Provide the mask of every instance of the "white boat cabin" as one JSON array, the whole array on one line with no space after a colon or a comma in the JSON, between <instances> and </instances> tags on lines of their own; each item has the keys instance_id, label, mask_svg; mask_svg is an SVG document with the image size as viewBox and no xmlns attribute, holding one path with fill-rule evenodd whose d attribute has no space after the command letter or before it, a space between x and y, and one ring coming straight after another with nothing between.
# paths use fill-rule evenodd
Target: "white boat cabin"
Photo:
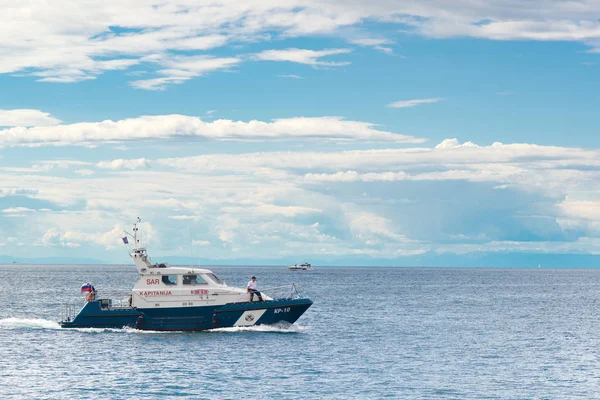
<instances>
[{"instance_id":1,"label":"white boat cabin","mask_svg":"<svg viewBox=\"0 0 600 400\"><path fill-rule=\"evenodd\" d=\"M211 271L207 269L188 267L172 267L164 263L152 264L144 248L136 248L130 254L137 268L140 275L132 290L132 306L140 308L190 307L248 302L250 297L245 288L230 287ZM272 298L263 294L264 300L272 300Z\"/></svg>"}]
</instances>

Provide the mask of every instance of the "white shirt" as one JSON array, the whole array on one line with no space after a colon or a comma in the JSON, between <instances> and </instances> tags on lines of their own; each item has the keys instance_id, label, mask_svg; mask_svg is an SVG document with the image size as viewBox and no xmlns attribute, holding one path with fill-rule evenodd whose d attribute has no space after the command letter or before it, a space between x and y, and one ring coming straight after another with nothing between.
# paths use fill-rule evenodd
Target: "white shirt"
<instances>
[{"instance_id":1,"label":"white shirt","mask_svg":"<svg viewBox=\"0 0 600 400\"><path fill-rule=\"evenodd\" d=\"M248 289L257 290L257 285L256 281L254 281L250 280L247 285L247 287Z\"/></svg>"}]
</instances>

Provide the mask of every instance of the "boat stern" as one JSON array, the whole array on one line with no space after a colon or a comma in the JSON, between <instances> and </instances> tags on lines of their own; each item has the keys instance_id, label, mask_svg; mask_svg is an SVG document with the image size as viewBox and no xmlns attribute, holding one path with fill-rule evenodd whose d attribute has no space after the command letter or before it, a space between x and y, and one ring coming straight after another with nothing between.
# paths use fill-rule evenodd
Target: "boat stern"
<instances>
[{"instance_id":1,"label":"boat stern","mask_svg":"<svg viewBox=\"0 0 600 400\"><path fill-rule=\"evenodd\" d=\"M113 307L110 299L100 299L93 301L87 302L79 312L78 314L73 317L70 311L72 307L66 306L67 312L63 314L63 320L58 323L63 328L122 328L127 326L134 327L138 317L143 314L136 309L131 307Z\"/></svg>"}]
</instances>

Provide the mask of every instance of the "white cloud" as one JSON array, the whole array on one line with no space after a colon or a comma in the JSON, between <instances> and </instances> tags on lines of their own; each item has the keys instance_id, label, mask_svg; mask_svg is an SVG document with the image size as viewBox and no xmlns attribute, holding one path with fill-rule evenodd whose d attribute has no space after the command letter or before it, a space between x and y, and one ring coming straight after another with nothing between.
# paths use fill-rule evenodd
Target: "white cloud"
<instances>
[{"instance_id":1,"label":"white cloud","mask_svg":"<svg viewBox=\"0 0 600 400\"><path fill-rule=\"evenodd\" d=\"M393 41L388 39L378 38L360 38L358 39L353 39L349 40L349 43L354 44L365 47L371 47L382 52L389 54L393 53L393 49L388 46L395 43Z\"/></svg>"},{"instance_id":2,"label":"white cloud","mask_svg":"<svg viewBox=\"0 0 600 400\"><path fill-rule=\"evenodd\" d=\"M129 84L134 87L139 89L150 90L162 90L166 89L168 85L175 84L179 84L183 83L193 77L189 75L188 76L182 77L173 76L169 77L165 77L142 80L133 81Z\"/></svg>"},{"instance_id":3,"label":"white cloud","mask_svg":"<svg viewBox=\"0 0 600 400\"><path fill-rule=\"evenodd\" d=\"M460 143L458 139L457 138L453 138L451 139L444 139L442 142L435 146L435 149L454 149L468 147L481 147L471 142ZM500 143L494 143L494 145L498 146L502 146L501 145Z\"/></svg>"},{"instance_id":4,"label":"white cloud","mask_svg":"<svg viewBox=\"0 0 600 400\"><path fill-rule=\"evenodd\" d=\"M380 237L382 237L402 242L407 240L406 236L394 232L394 229L390 220L375 213L358 210L354 207L343 206L346 210L345 215L349 224L350 231L361 241L375 240Z\"/></svg>"},{"instance_id":5,"label":"white cloud","mask_svg":"<svg viewBox=\"0 0 600 400\"><path fill-rule=\"evenodd\" d=\"M0 127L20 127L43 126L58 125L61 121L51 116L49 113L31 109L22 109L4 110L0 109Z\"/></svg>"},{"instance_id":6,"label":"white cloud","mask_svg":"<svg viewBox=\"0 0 600 400\"><path fill-rule=\"evenodd\" d=\"M15 182L15 185L6 185L6 183L4 188L0 188L0 197L13 196L30 196L34 195L38 193L38 189L27 188L23 188L22 185Z\"/></svg>"},{"instance_id":7,"label":"white cloud","mask_svg":"<svg viewBox=\"0 0 600 400\"><path fill-rule=\"evenodd\" d=\"M501 168L508 166L521 165L525 167L538 166L541 170L556 168L556 172L567 171L566 167L576 168L579 166L583 169L593 166L600 166L600 154L597 150L534 145L530 144L504 144L496 142L489 146L479 146L471 142L460 143L457 139L447 139L432 148L400 148L321 152L265 152L234 154L214 154L191 157L167 158L155 160L156 164L178 169L184 171L255 171L262 168L268 168L285 171L290 169L329 172L343 170L350 170L368 172L388 172L392 168L400 168L405 171L410 170L429 169L433 167L446 169L483 168L494 166ZM291 177L283 176L286 180Z\"/></svg>"},{"instance_id":8,"label":"white cloud","mask_svg":"<svg viewBox=\"0 0 600 400\"><path fill-rule=\"evenodd\" d=\"M387 107L392 108L408 108L417 106L423 104L435 103L445 100L441 98L428 98L426 99L420 99L408 100L398 101L388 104Z\"/></svg>"},{"instance_id":9,"label":"white cloud","mask_svg":"<svg viewBox=\"0 0 600 400\"><path fill-rule=\"evenodd\" d=\"M114 222L126 223L139 215L161 228L151 237L158 251L167 253L190 241L188 225L202 234L196 246L209 246L214 259L282 257L286 254L360 255L390 258L432 251L444 252L503 251L600 251L600 214L600 150L520 144L479 145L448 138L437 146L343 151L290 151L231 154L216 153L191 157L102 161L96 164L120 169L118 173L102 168L95 169L93 176L67 176L64 169L54 168L44 171L0 170L0 196L14 196L1 214L0 228L24 243L26 238L36 238L36 245L46 245L54 251L96 248L118 249L120 228ZM545 231L552 230L568 233L568 240L544 239ZM528 241L511 237L513 231L531 231L538 235ZM177 151L162 146L159 154L177 155ZM8 224L18 222L23 232ZM418 236L419 226L428 235ZM77 160L67 160L73 167ZM504 206L514 200L516 205Z\"/></svg>"},{"instance_id":10,"label":"white cloud","mask_svg":"<svg viewBox=\"0 0 600 400\"><path fill-rule=\"evenodd\" d=\"M47 247L39 253L52 254L51 248L66 248L71 249L86 248L83 252L75 253L67 252L69 258L77 256L87 258L92 257L89 252L89 246L102 248L102 252L118 250L124 254L128 252L122 241L125 227L120 223L115 224L113 218L105 218L105 216L94 211L86 212L71 212L63 211L59 213L47 213L36 217L37 225L28 233L28 242L35 246ZM156 240L156 234L152 225L145 221L137 225L142 233L138 237L143 245L154 244ZM127 215L121 215L122 221L127 221ZM127 224L126 229L131 229L131 225Z\"/></svg>"},{"instance_id":11,"label":"white cloud","mask_svg":"<svg viewBox=\"0 0 600 400\"><path fill-rule=\"evenodd\" d=\"M565 216L572 218L591 220L600 222L600 201L572 200L568 198L559 204L560 209L564 212Z\"/></svg>"},{"instance_id":12,"label":"white cloud","mask_svg":"<svg viewBox=\"0 0 600 400\"><path fill-rule=\"evenodd\" d=\"M345 36L356 28L367 30L363 22L393 24L407 32L437 38L464 36L497 40L557 40L582 42L596 51L600 48L600 5L594 1L555 1L535 0L524 2L505 0L487 2L431 0L426 2L377 0L360 0L349 2L326 0L258 0L242 4L228 0L200 1L166 0L159 4L148 0L125 2L117 0L69 2L33 0L26 3L16 3L3 8L0 21L0 73L34 75L46 82L76 82L95 78L105 71L123 69L146 62L149 57L159 55L163 61L162 66L182 51L198 53L221 47L286 38L321 34ZM152 89L163 88L170 83L182 83L192 76L162 72L158 80L142 80L135 83L135 87ZM381 39L373 32L366 32L363 38L353 39L356 44L389 51L387 39ZM288 54L285 60L320 65L319 56L295 55ZM282 55L271 54L271 58L281 59Z\"/></svg>"},{"instance_id":13,"label":"white cloud","mask_svg":"<svg viewBox=\"0 0 600 400\"><path fill-rule=\"evenodd\" d=\"M34 0L26 4L16 3L10 7L4 7L0 20L0 73L31 74L46 82L75 82L92 79L109 70L126 69L146 61L149 56L160 55L165 63L181 51L199 52L241 43L270 41L274 39L323 34L344 36L345 32L356 27L364 29L363 22L394 24L412 33L438 38L462 36L502 40L552 40L577 41L590 45L593 51L600 48L600 6L593 1L550 2L542 0L519 2L504 0L485 2L432 0L427 2L375 0L361 0L350 2L339 2L328 0L287 0L283 1L259 0L243 4L228 0L200 1L166 0L158 4L145 0L130 2L107 0L99 2L81 0L76 5L59 0L50 3L39 0ZM182 83L192 77L162 72L163 77L135 82L135 87L152 89L163 88L170 83ZM367 31L364 38L352 39L355 44L377 48L382 51L390 51L388 39L381 39ZM340 65L317 60L319 56L271 54L271 58L320 65Z\"/></svg>"},{"instance_id":14,"label":"white cloud","mask_svg":"<svg viewBox=\"0 0 600 400\"><path fill-rule=\"evenodd\" d=\"M11 208L3 209L2 212L7 213L16 213L33 212L34 210L24 207L15 207Z\"/></svg>"},{"instance_id":15,"label":"white cloud","mask_svg":"<svg viewBox=\"0 0 600 400\"><path fill-rule=\"evenodd\" d=\"M438 37L466 36L498 40L526 40L549 41L588 41L592 42L600 37L600 22L591 20L571 21L560 19L542 21L528 20L519 20L491 21L484 23L476 24L471 21L462 21L453 25L448 21L429 21L420 28L420 32L428 36Z\"/></svg>"},{"instance_id":16,"label":"white cloud","mask_svg":"<svg viewBox=\"0 0 600 400\"><path fill-rule=\"evenodd\" d=\"M58 146L73 145L77 146L133 140L186 139L199 138L209 140L307 140L320 139L392 141L402 143L421 143L423 139L376 129L374 124L365 122L345 120L339 117L324 117L308 118L300 117L274 120L270 122L256 121L245 122L219 119L211 122L206 122L197 117L178 115L164 115L160 116L145 116L117 121L105 121L94 123L79 123L46 127L25 128L21 127L0 130L0 147L27 146ZM106 164L101 164L101 168L110 168Z\"/></svg>"},{"instance_id":17,"label":"white cloud","mask_svg":"<svg viewBox=\"0 0 600 400\"><path fill-rule=\"evenodd\" d=\"M203 217L195 215L175 215L173 216L169 216L170 219L177 220L192 220L197 221L203 219Z\"/></svg>"},{"instance_id":18,"label":"white cloud","mask_svg":"<svg viewBox=\"0 0 600 400\"><path fill-rule=\"evenodd\" d=\"M101 161L96 164L97 167L103 169L111 169L115 170L122 169L128 169L149 168L151 165L151 161L144 158L138 159L130 159L128 160L118 159L107 162Z\"/></svg>"},{"instance_id":19,"label":"white cloud","mask_svg":"<svg viewBox=\"0 0 600 400\"><path fill-rule=\"evenodd\" d=\"M123 232L121 225L117 224L111 230L104 232L73 229L64 229L52 228L43 233L41 239L35 244L39 246L50 247L59 246L69 248L77 248L83 245L98 245L111 250L117 248L121 245L121 239ZM144 235L152 237L152 229L148 224L144 224L147 230ZM69 220L65 216L64 221ZM66 222L64 225L68 225Z\"/></svg>"},{"instance_id":20,"label":"white cloud","mask_svg":"<svg viewBox=\"0 0 600 400\"><path fill-rule=\"evenodd\" d=\"M285 74L283 75L277 75L278 77L283 78L299 79L303 79L303 77L298 75L293 74L289 74L285 75Z\"/></svg>"},{"instance_id":21,"label":"white cloud","mask_svg":"<svg viewBox=\"0 0 600 400\"><path fill-rule=\"evenodd\" d=\"M354 171L348 171L344 172L339 172L332 174L317 174L309 173L304 176L305 180L309 182L355 182L359 181L366 182L374 182L378 181L385 182L389 182L410 179L410 178L404 171L394 172L370 173L361 174Z\"/></svg>"},{"instance_id":22,"label":"white cloud","mask_svg":"<svg viewBox=\"0 0 600 400\"><path fill-rule=\"evenodd\" d=\"M95 174L96 173L92 170L86 169L79 169L74 171L77 175L84 176L90 176Z\"/></svg>"},{"instance_id":23,"label":"white cloud","mask_svg":"<svg viewBox=\"0 0 600 400\"><path fill-rule=\"evenodd\" d=\"M349 40L349 43L364 46L377 46L389 44L393 44L394 42L388 39L374 38L361 38L359 39L353 39Z\"/></svg>"},{"instance_id":24,"label":"white cloud","mask_svg":"<svg viewBox=\"0 0 600 400\"><path fill-rule=\"evenodd\" d=\"M38 164L34 164L30 167L32 171L49 171L55 169L71 169L72 167L76 167L87 166L92 165L92 163L83 161L75 160L43 160L38 162Z\"/></svg>"},{"instance_id":25,"label":"white cloud","mask_svg":"<svg viewBox=\"0 0 600 400\"><path fill-rule=\"evenodd\" d=\"M180 84L195 77L204 75L210 72L220 70L226 70L240 63L241 59L232 57L226 58L218 58L207 56L172 56L168 57L164 56L159 57L153 57L147 61L157 62L164 68L157 71L157 73L165 76L157 78L137 80L130 82L131 86L141 89L152 90L164 90L170 84Z\"/></svg>"},{"instance_id":26,"label":"white cloud","mask_svg":"<svg viewBox=\"0 0 600 400\"><path fill-rule=\"evenodd\" d=\"M268 50L252 55L252 58L256 60L269 61L284 61L310 65L317 67L317 66L330 67L345 66L351 64L347 62L321 61L321 58L333 55L346 54L351 52L351 49L329 49L317 51L315 50L291 48L290 49L278 50Z\"/></svg>"},{"instance_id":27,"label":"white cloud","mask_svg":"<svg viewBox=\"0 0 600 400\"><path fill-rule=\"evenodd\" d=\"M263 205L248 207L223 207L222 211L229 213L247 212L254 216L265 216L280 215L290 217L306 214L313 214L322 212L321 210L314 208L299 206L280 206L272 204L261 204Z\"/></svg>"}]
</instances>

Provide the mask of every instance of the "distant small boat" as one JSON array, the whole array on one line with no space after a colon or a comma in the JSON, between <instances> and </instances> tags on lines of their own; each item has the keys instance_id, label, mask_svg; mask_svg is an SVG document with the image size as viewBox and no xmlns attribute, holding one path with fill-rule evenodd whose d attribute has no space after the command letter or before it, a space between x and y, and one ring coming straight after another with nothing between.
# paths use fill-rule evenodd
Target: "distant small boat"
<instances>
[{"instance_id":1,"label":"distant small boat","mask_svg":"<svg viewBox=\"0 0 600 400\"><path fill-rule=\"evenodd\" d=\"M306 270L312 270L311 264L309 263L304 263L300 264L296 264L292 266L289 266L288 269L293 271Z\"/></svg>"}]
</instances>

